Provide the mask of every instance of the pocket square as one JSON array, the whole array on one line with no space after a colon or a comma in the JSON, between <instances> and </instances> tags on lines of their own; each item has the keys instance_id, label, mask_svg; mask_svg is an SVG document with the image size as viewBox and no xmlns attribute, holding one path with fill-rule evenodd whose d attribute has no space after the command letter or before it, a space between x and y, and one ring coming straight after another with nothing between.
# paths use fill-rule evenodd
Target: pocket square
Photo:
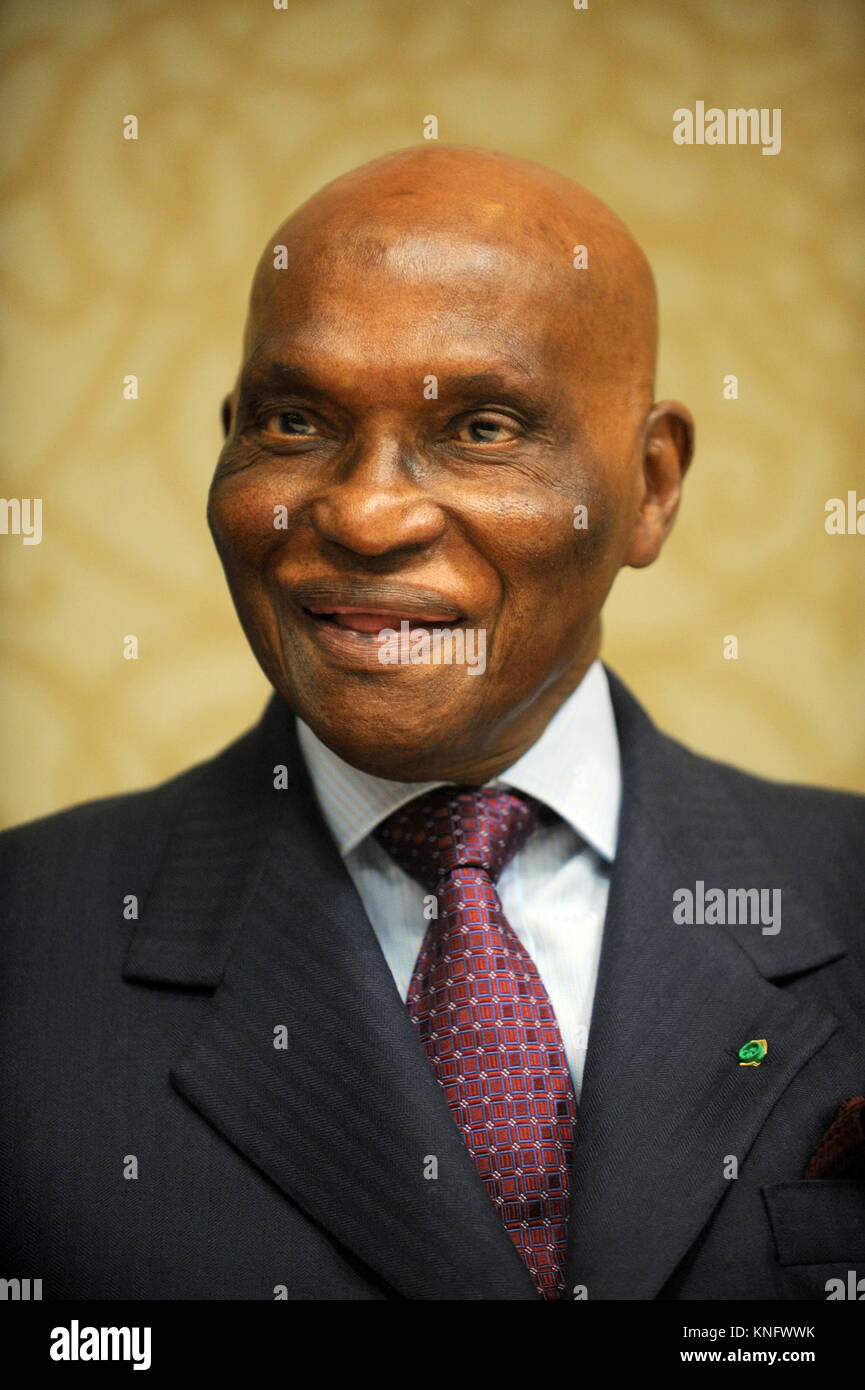
<instances>
[{"instance_id":1,"label":"pocket square","mask_svg":"<svg viewBox=\"0 0 865 1390\"><path fill-rule=\"evenodd\" d=\"M829 1127L824 1134L808 1164L804 1175L806 1179L865 1179L865 1096L857 1096L843 1102Z\"/></svg>"}]
</instances>

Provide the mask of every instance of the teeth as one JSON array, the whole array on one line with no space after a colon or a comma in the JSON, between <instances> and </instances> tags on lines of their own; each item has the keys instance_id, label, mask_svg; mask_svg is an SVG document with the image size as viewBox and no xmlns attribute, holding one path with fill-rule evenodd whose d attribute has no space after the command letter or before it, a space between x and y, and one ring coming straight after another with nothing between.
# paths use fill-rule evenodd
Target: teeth
<instances>
[{"instance_id":1,"label":"teeth","mask_svg":"<svg viewBox=\"0 0 865 1390\"><path fill-rule=\"evenodd\" d=\"M376 623L379 628L400 627L403 622L407 622L412 630L419 629L428 630L432 626L453 627L459 620L439 617L360 611L347 613L340 611L327 612L322 610L304 609L307 614L318 619L331 621L340 626L352 630L373 631Z\"/></svg>"}]
</instances>

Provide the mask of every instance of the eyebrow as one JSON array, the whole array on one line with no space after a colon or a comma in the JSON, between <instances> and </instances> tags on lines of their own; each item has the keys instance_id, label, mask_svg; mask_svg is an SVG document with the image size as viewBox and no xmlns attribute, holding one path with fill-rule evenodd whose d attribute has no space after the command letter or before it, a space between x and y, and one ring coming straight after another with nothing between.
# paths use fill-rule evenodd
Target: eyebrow
<instances>
[{"instance_id":1,"label":"eyebrow","mask_svg":"<svg viewBox=\"0 0 865 1390\"><path fill-rule=\"evenodd\" d=\"M531 372L522 364L513 363L514 377L495 370L468 373L448 372L437 376L439 389L455 395L468 393L524 397L537 402L540 394ZM268 363L250 363L242 370L239 386L240 397L262 391L301 391L309 395L323 396L328 394L316 380L315 373L300 364L273 361Z\"/></svg>"},{"instance_id":2,"label":"eyebrow","mask_svg":"<svg viewBox=\"0 0 865 1390\"><path fill-rule=\"evenodd\" d=\"M531 379L529 373L521 369L516 380L502 373L492 371L488 372L462 374L456 373L446 374L438 377L439 386L456 392L467 389L497 393L523 389L525 384Z\"/></svg>"},{"instance_id":3,"label":"eyebrow","mask_svg":"<svg viewBox=\"0 0 865 1390\"><path fill-rule=\"evenodd\" d=\"M282 363L275 361L267 363L249 363L242 369L239 385L239 393L242 397L249 392L257 390L300 390L322 394L317 387L312 373L299 364Z\"/></svg>"}]
</instances>

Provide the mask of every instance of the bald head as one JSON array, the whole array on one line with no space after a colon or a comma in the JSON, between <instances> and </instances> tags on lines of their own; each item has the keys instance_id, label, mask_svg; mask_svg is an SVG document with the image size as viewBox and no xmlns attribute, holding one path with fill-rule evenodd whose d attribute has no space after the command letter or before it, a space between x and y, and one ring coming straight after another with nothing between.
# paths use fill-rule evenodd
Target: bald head
<instances>
[{"instance_id":1,"label":"bald head","mask_svg":"<svg viewBox=\"0 0 865 1390\"><path fill-rule=\"evenodd\" d=\"M691 447L690 416L677 402L652 403L657 318L654 285L646 259L620 220L587 191L537 164L472 149L423 146L387 156L333 181L303 205L271 238L255 273L239 377L225 407L226 440L210 493L209 521L248 640L276 690L326 744L357 768L402 780L484 781L508 766L532 743L599 653L601 607L620 567L651 564L672 524ZM387 631L422 637L429 626L444 633L454 660L434 661L384 657Z\"/></svg>"},{"instance_id":2,"label":"bald head","mask_svg":"<svg viewBox=\"0 0 865 1390\"><path fill-rule=\"evenodd\" d=\"M630 400L645 405L653 394L657 333L656 293L649 262L621 220L594 195L564 176L531 161L478 149L431 145L392 152L338 178L317 192L278 228L261 257L253 281L245 343L247 353L255 340L258 320L296 267L324 278L335 273L390 278L407 286L435 278L465 285L482 299L486 288L507 267L533 297L536 316L548 314L571 334L581 373L613 385ZM287 267L275 270L273 245L286 246Z\"/></svg>"}]
</instances>

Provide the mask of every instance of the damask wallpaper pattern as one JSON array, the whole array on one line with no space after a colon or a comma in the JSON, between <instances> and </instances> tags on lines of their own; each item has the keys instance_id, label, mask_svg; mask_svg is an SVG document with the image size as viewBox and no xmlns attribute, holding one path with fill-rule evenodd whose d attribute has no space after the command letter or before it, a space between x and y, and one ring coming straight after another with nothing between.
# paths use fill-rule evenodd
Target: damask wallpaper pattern
<instances>
[{"instance_id":1,"label":"damask wallpaper pattern","mask_svg":"<svg viewBox=\"0 0 865 1390\"><path fill-rule=\"evenodd\" d=\"M0 534L2 766L0 820L4 825L90 797L150 784L213 752L257 717L268 690L242 638L204 522L205 492L220 445L219 404L236 371L249 277L269 234L290 209L328 179L386 150L422 141L425 116L437 116L439 141L489 146L540 160L585 183L621 215L645 246L660 285L662 346L657 393L685 400L697 418L697 452L676 531L655 568L622 574L608 606L605 654L663 726L699 749L771 776L865 789L863 596L865 536L826 534L826 501L864 490L860 377L863 357L863 7L845 0L591 1L580 11L568 0L289 0L278 10L271 1L13 0L0 11L0 385L3 407L2 495L43 500L42 541ZM773 157L754 145L677 146L672 113L695 105L781 109L782 149ZM121 138L126 115L138 117L138 140ZM123 380L138 376L138 400L123 399ZM127 635L138 636L138 660L122 656ZM723 658L728 636L738 637L738 660ZM724 398L724 379L738 378L738 399Z\"/></svg>"}]
</instances>

